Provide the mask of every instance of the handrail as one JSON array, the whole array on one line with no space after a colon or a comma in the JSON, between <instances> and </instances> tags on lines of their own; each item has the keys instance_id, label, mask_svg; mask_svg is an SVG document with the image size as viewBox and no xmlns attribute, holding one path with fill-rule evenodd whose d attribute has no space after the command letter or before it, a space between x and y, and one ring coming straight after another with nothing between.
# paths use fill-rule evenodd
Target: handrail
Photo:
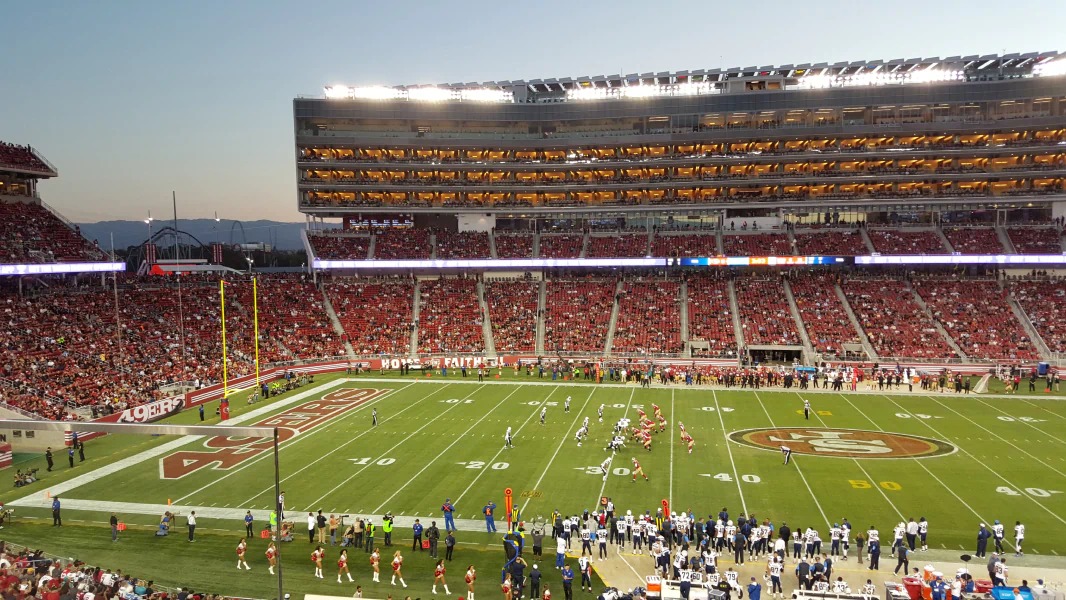
<instances>
[{"instance_id":1,"label":"handrail","mask_svg":"<svg viewBox=\"0 0 1066 600\"><path fill-rule=\"evenodd\" d=\"M46 165L48 166L51 171L57 175L59 174L58 169L40 152L35 148L30 145L29 149L32 154Z\"/></svg>"}]
</instances>

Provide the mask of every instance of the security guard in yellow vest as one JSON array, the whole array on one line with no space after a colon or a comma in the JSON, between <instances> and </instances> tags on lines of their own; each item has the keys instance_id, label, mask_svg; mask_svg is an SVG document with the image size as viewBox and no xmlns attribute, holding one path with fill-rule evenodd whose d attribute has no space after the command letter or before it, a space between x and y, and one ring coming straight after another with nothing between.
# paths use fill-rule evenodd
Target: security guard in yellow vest
<instances>
[{"instance_id":1,"label":"security guard in yellow vest","mask_svg":"<svg viewBox=\"0 0 1066 600\"><path fill-rule=\"evenodd\" d=\"M373 539L375 531L375 527L371 520L368 519L365 526L365 544L364 551L368 553L372 552L373 548Z\"/></svg>"},{"instance_id":2,"label":"security guard in yellow vest","mask_svg":"<svg viewBox=\"0 0 1066 600\"><path fill-rule=\"evenodd\" d=\"M384 546L391 546L391 536L393 528L393 518L391 514L386 514L383 520L382 526L382 530L384 534Z\"/></svg>"},{"instance_id":3,"label":"security guard in yellow vest","mask_svg":"<svg viewBox=\"0 0 1066 600\"><path fill-rule=\"evenodd\" d=\"M513 506L511 512L511 531L517 531L518 529L520 514L518 506Z\"/></svg>"}]
</instances>

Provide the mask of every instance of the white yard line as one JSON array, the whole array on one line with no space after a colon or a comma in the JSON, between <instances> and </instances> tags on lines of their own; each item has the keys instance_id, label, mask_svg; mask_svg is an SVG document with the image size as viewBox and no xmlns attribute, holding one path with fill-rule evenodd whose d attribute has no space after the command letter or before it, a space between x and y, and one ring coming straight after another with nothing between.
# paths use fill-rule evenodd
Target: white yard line
<instances>
[{"instance_id":1,"label":"white yard line","mask_svg":"<svg viewBox=\"0 0 1066 600\"><path fill-rule=\"evenodd\" d=\"M454 505L458 505L461 500L469 491L485 472L489 470L488 465L494 463L499 456L503 453L506 447L502 447L487 464L485 468L480 469L476 476L462 493L455 500ZM538 404L534 409L531 415L515 432L515 436L528 424L529 420L536 416L542 407ZM557 386L547 396L542 403L547 401L560 388Z\"/></svg>"},{"instance_id":2,"label":"white yard line","mask_svg":"<svg viewBox=\"0 0 1066 600\"><path fill-rule=\"evenodd\" d=\"M748 514L745 500L741 485L741 480L736 467L732 451L732 442L729 440L728 433L724 424L724 419L716 396L716 392L711 391L715 404L715 411L719 418L728 455L731 463L734 476L742 504L743 514Z\"/></svg>"},{"instance_id":3,"label":"white yard line","mask_svg":"<svg viewBox=\"0 0 1066 600\"><path fill-rule=\"evenodd\" d=\"M392 395L407 388L412 384L391 390L384 394L343 414L331 421L313 429L306 433L298 435L284 442L279 444L278 452L288 448L299 441L308 439L317 434L327 431L363 410ZM203 486L177 499L174 503L180 503L240 472L247 468L273 457L273 452L265 452L236 468L228 470L225 474L207 483Z\"/></svg>"},{"instance_id":4,"label":"white yard line","mask_svg":"<svg viewBox=\"0 0 1066 600\"><path fill-rule=\"evenodd\" d=\"M670 455L669 478L669 485L668 502L670 506L673 506L673 482L674 460L674 430L672 424L668 423L670 430ZM671 388L671 418L676 417L675 406L675 390Z\"/></svg>"},{"instance_id":5,"label":"white yard line","mask_svg":"<svg viewBox=\"0 0 1066 600\"><path fill-rule=\"evenodd\" d=\"M519 385L502 399L479 419L475 422L435 457L401 486L397 489L376 508L372 513L380 514L382 509L405 488L421 476L422 473L443 456L456 444L460 442L466 436L479 424L513 395L523 388Z\"/></svg>"},{"instance_id":6,"label":"white yard line","mask_svg":"<svg viewBox=\"0 0 1066 600\"><path fill-rule=\"evenodd\" d=\"M887 495L880 485L875 486L882 496L886 501L903 521L907 520L903 514ZM867 479L867 481L875 481L856 458L852 458L853 461L859 468ZM811 410L823 427L828 428L828 426L816 410ZM796 395L802 400L805 398L796 391Z\"/></svg>"},{"instance_id":7,"label":"white yard line","mask_svg":"<svg viewBox=\"0 0 1066 600\"><path fill-rule=\"evenodd\" d=\"M378 460L387 456L394 450L427 427L435 423L436 419L431 420L427 420L423 425L396 444L391 447L374 460L363 466L336 486L311 503L310 506L314 507L331 494L342 487L353 479ZM462 400L450 406L437 416L438 418L463 405ZM482 389L481 385L461 400L467 399Z\"/></svg>"},{"instance_id":8,"label":"white yard line","mask_svg":"<svg viewBox=\"0 0 1066 600\"><path fill-rule=\"evenodd\" d=\"M1062 415L1044 407L1034 403L1027 400L1022 399L1022 401L1034 407L1049 413L1054 416L1060 419L1066 420L1066 418Z\"/></svg>"},{"instance_id":9,"label":"white yard line","mask_svg":"<svg viewBox=\"0 0 1066 600\"><path fill-rule=\"evenodd\" d=\"M914 458L912 460L925 471L935 480L949 493L953 496L982 522L988 523L989 521L982 516L971 506L959 496L942 480L932 471L925 466L921 460ZM879 424L874 421L853 403L842 393L841 397L867 420L879 431L883 432L885 431ZM1004 543L1008 543L1005 539Z\"/></svg>"},{"instance_id":10,"label":"white yard line","mask_svg":"<svg viewBox=\"0 0 1066 600\"><path fill-rule=\"evenodd\" d=\"M1019 419L1016 419L1016 421L1024 424L1038 431L1048 437L1052 441L1066 445L1066 441L1063 440L1047 432L1032 424L1031 422ZM1005 411L978 398L977 400L986 406L1004 415L1008 415Z\"/></svg>"},{"instance_id":11,"label":"white yard line","mask_svg":"<svg viewBox=\"0 0 1066 600\"><path fill-rule=\"evenodd\" d=\"M790 461L796 468L797 472L800 476L805 486L808 490L815 504L826 523L830 529L832 526L812 489L806 479L794 455ZM758 392L753 391L755 396L767 417L770 421L772 427L777 428L773 420L761 399Z\"/></svg>"},{"instance_id":12,"label":"white yard line","mask_svg":"<svg viewBox=\"0 0 1066 600\"><path fill-rule=\"evenodd\" d=\"M613 461L613 457L617 455L617 452L612 451L612 469L606 473L602 482L600 491L598 496L597 496L593 505L598 507L600 500L603 496L606 484L612 473L614 465ZM627 405L622 418L625 418L627 414L633 398L636 388L633 388L627 403ZM636 448L635 444L633 448Z\"/></svg>"},{"instance_id":13,"label":"white yard line","mask_svg":"<svg viewBox=\"0 0 1066 600\"><path fill-rule=\"evenodd\" d=\"M984 427L972 419L930 396L929 398L941 406L952 412L1005 443L1039 463L1050 469L1062 477L1066 478L1066 474L1050 465L1014 444L1009 440Z\"/></svg>"},{"instance_id":14,"label":"white yard line","mask_svg":"<svg viewBox=\"0 0 1066 600\"><path fill-rule=\"evenodd\" d=\"M593 387L581 409L577 414L566 434L562 438L551 458L532 489L537 490L550 468L562 447L568 438L570 432L581 417L581 415L598 387ZM532 498L526 498L519 512L524 514L527 505Z\"/></svg>"},{"instance_id":15,"label":"white yard line","mask_svg":"<svg viewBox=\"0 0 1066 600\"><path fill-rule=\"evenodd\" d=\"M203 436L183 436L179 438L126 458L113 462L84 474L15 500L9 503L16 506L29 506L39 499L47 499L46 494L57 496L120 471L129 467L171 452L203 438ZM269 404L232 418L218 426L222 427L233 426L292 405L309 396L338 386L344 382L339 380L330 382L277 402Z\"/></svg>"},{"instance_id":16,"label":"white yard line","mask_svg":"<svg viewBox=\"0 0 1066 600\"><path fill-rule=\"evenodd\" d=\"M1016 485L1009 481L997 471L993 469L966 450L956 444L958 450L972 459L1009 486L1019 489ZM924 419L919 419L915 417L908 411L888 396L883 396L895 405L902 411L906 413L932 431L941 439L949 439L931 425ZM1029 499L1035 504L1050 514L1056 519L1066 525L1066 520L1039 502L1029 494L1021 494Z\"/></svg>"},{"instance_id":17,"label":"white yard line","mask_svg":"<svg viewBox=\"0 0 1066 600\"><path fill-rule=\"evenodd\" d=\"M376 430L376 428L371 427L352 438L343 444L314 460L309 462L299 469L281 479L279 483L284 483L294 477L357 440L363 436ZM388 422L414 407L435 394L447 388L446 386L430 392L418 400L394 414L381 420L381 425ZM237 506L249 505L255 500L267 493L271 492L275 489L275 485L270 485L262 491Z\"/></svg>"}]
</instances>

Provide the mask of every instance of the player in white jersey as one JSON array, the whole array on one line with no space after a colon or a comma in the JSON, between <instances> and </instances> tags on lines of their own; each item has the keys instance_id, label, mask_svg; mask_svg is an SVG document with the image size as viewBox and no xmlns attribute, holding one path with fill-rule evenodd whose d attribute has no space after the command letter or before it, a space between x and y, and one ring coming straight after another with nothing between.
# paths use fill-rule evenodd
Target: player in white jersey
<instances>
[{"instance_id":1,"label":"player in white jersey","mask_svg":"<svg viewBox=\"0 0 1066 600\"><path fill-rule=\"evenodd\" d=\"M721 552L724 547L724 543L725 523L719 518L714 525L715 538L714 545L716 552Z\"/></svg>"},{"instance_id":2,"label":"player in white jersey","mask_svg":"<svg viewBox=\"0 0 1066 600\"><path fill-rule=\"evenodd\" d=\"M805 420L809 420L809 419L811 408L809 400L805 399L804 400L804 404L803 408L805 419Z\"/></svg>"},{"instance_id":3,"label":"player in white jersey","mask_svg":"<svg viewBox=\"0 0 1066 600\"><path fill-rule=\"evenodd\" d=\"M823 579L820 579L813 584L813 591L819 593L827 593L830 588L830 584Z\"/></svg>"},{"instance_id":4,"label":"player in white jersey","mask_svg":"<svg viewBox=\"0 0 1066 600\"><path fill-rule=\"evenodd\" d=\"M1023 556L1022 546L1025 535L1025 525L1018 521L1016 521L1016 526L1014 527L1015 535L1015 556L1019 557Z\"/></svg>"},{"instance_id":5,"label":"player in white jersey","mask_svg":"<svg viewBox=\"0 0 1066 600\"><path fill-rule=\"evenodd\" d=\"M867 597L874 598L877 594L877 587L872 582L869 578L863 586L861 590L862 595Z\"/></svg>"},{"instance_id":6,"label":"player in white jersey","mask_svg":"<svg viewBox=\"0 0 1066 600\"><path fill-rule=\"evenodd\" d=\"M793 547L792 555L794 564L798 564L801 555L803 544L803 534L798 528L792 532L792 549Z\"/></svg>"},{"instance_id":7,"label":"player in white jersey","mask_svg":"<svg viewBox=\"0 0 1066 600\"><path fill-rule=\"evenodd\" d=\"M1001 561L995 563L993 574L993 583L997 586L1004 586L1007 584L1008 576L1008 567L1004 559L999 560Z\"/></svg>"},{"instance_id":8,"label":"player in white jersey","mask_svg":"<svg viewBox=\"0 0 1066 600\"><path fill-rule=\"evenodd\" d=\"M732 520L728 520L726 524L725 531L725 538L728 547L731 552L733 549L733 540L735 536L737 529L734 525Z\"/></svg>"},{"instance_id":9,"label":"player in white jersey","mask_svg":"<svg viewBox=\"0 0 1066 600\"><path fill-rule=\"evenodd\" d=\"M835 559L840 555L840 543L842 531L838 523L834 523L830 531L831 541L831 547L830 556Z\"/></svg>"},{"instance_id":10,"label":"player in white jersey","mask_svg":"<svg viewBox=\"0 0 1066 600\"><path fill-rule=\"evenodd\" d=\"M923 552L928 550L927 540L928 528L928 523L924 517L921 517L918 523L918 532L921 544L921 549Z\"/></svg>"},{"instance_id":11,"label":"player in white jersey","mask_svg":"<svg viewBox=\"0 0 1066 600\"><path fill-rule=\"evenodd\" d=\"M784 567L779 557L774 556L772 560L768 565L766 571L770 578L771 584L771 597L776 598L783 598L783 589L781 583L781 578Z\"/></svg>"},{"instance_id":12,"label":"player in white jersey","mask_svg":"<svg viewBox=\"0 0 1066 600\"><path fill-rule=\"evenodd\" d=\"M809 559L813 557L816 553L814 546L814 542L816 535L816 531L809 527L805 532L804 536L805 546L805 557Z\"/></svg>"},{"instance_id":13,"label":"player in white jersey","mask_svg":"<svg viewBox=\"0 0 1066 600\"><path fill-rule=\"evenodd\" d=\"M724 579L731 588L738 593L738 598L743 596L743 591L739 584L739 574L730 566L724 573Z\"/></svg>"},{"instance_id":14,"label":"player in white jersey","mask_svg":"<svg viewBox=\"0 0 1066 600\"><path fill-rule=\"evenodd\" d=\"M612 457L610 455L606 460L601 463L600 468L602 474L602 478L604 482L606 481L608 472L612 461Z\"/></svg>"},{"instance_id":15,"label":"player in white jersey","mask_svg":"<svg viewBox=\"0 0 1066 600\"><path fill-rule=\"evenodd\" d=\"M586 430L588 428L589 424L589 418L590 417L586 416L583 421L583 426Z\"/></svg>"},{"instance_id":16,"label":"player in white jersey","mask_svg":"<svg viewBox=\"0 0 1066 600\"><path fill-rule=\"evenodd\" d=\"M613 451L617 451L625 447L624 443L625 439L624 436L619 436L615 435L609 442L605 450Z\"/></svg>"},{"instance_id":17,"label":"player in white jersey","mask_svg":"<svg viewBox=\"0 0 1066 600\"><path fill-rule=\"evenodd\" d=\"M565 401L564 404L564 412L569 414L570 410L571 396L568 396Z\"/></svg>"},{"instance_id":18,"label":"player in white jersey","mask_svg":"<svg viewBox=\"0 0 1066 600\"><path fill-rule=\"evenodd\" d=\"M599 422L603 422L603 416L605 405L606 404L601 404L598 409L598 418Z\"/></svg>"},{"instance_id":19,"label":"player in white jersey","mask_svg":"<svg viewBox=\"0 0 1066 600\"><path fill-rule=\"evenodd\" d=\"M839 577L832 583L832 592L840 594L849 593L849 588L846 582L841 578L843 577Z\"/></svg>"},{"instance_id":20,"label":"player in white jersey","mask_svg":"<svg viewBox=\"0 0 1066 600\"><path fill-rule=\"evenodd\" d=\"M542 410L540 416L540 425L545 425L545 421L547 408L546 406L541 408L543 409Z\"/></svg>"},{"instance_id":21,"label":"player in white jersey","mask_svg":"<svg viewBox=\"0 0 1066 600\"><path fill-rule=\"evenodd\" d=\"M709 575L717 572L717 562L718 554L712 549L708 547L703 550L702 557L703 560L705 573Z\"/></svg>"},{"instance_id":22,"label":"player in white jersey","mask_svg":"<svg viewBox=\"0 0 1066 600\"><path fill-rule=\"evenodd\" d=\"M906 526L902 521L893 528L893 542L890 555L895 556L897 549L903 546L903 540Z\"/></svg>"},{"instance_id":23,"label":"player in white jersey","mask_svg":"<svg viewBox=\"0 0 1066 600\"><path fill-rule=\"evenodd\" d=\"M848 553L850 545L850 539L851 527L846 518L840 527L841 531L841 544L842 554L841 561L848 561Z\"/></svg>"},{"instance_id":24,"label":"player in white jersey","mask_svg":"<svg viewBox=\"0 0 1066 600\"><path fill-rule=\"evenodd\" d=\"M784 457L784 465L788 465L792 452L792 450L787 446L783 445L779 447Z\"/></svg>"},{"instance_id":25,"label":"player in white jersey","mask_svg":"<svg viewBox=\"0 0 1066 600\"><path fill-rule=\"evenodd\" d=\"M514 448L513 442L512 431L512 427L508 427L505 436L505 448Z\"/></svg>"},{"instance_id":26,"label":"player in white jersey","mask_svg":"<svg viewBox=\"0 0 1066 600\"><path fill-rule=\"evenodd\" d=\"M996 553L1001 554L1003 553L1002 543L1005 535L1005 529L1003 524L1001 524L999 520L995 520L992 526L992 531Z\"/></svg>"},{"instance_id":27,"label":"player in white jersey","mask_svg":"<svg viewBox=\"0 0 1066 600\"><path fill-rule=\"evenodd\" d=\"M581 447L581 443L587 435L588 431L586 426L582 426L575 434L575 439L578 441L577 446Z\"/></svg>"}]
</instances>

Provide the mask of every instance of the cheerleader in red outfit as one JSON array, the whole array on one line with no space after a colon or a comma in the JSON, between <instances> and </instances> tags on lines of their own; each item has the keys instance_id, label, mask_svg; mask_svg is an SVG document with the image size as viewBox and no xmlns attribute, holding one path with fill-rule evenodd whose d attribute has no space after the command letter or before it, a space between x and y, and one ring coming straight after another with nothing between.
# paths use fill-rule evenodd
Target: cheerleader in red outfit
<instances>
[{"instance_id":1,"label":"cheerleader in red outfit","mask_svg":"<svg viewBox=\"0 0 1066 600\"><path fill-rule=\"evenodd\" d=\"M380 555L378 549L375 548L372 553L370 559L370 564L372 568L373 572L373 582L379 582L379 575Z\"/></svg>"},{"instance_id":2,"label":"cheerleader in red outfit","mask_svg":"<svg viewBox=\"0 0 1066 600\"><path fill-rule=\"evenodd\" d=\"M467 600L474 600L474 582L476 579L476 572L473 565L468 565L468 569L465 576L465 581L468 586Z\"/></svg>"},{"instance_id":3,"label":"cheerleader in red outfit","mask_svg":"<svg viewBox=\"0 0 1066 600\"><path fill-rule=\"evenodd\" d=\"M311 555L311 559L315 566L315 576L318 578L324 578L322 574L322 560L325 553L321 546L317 546Z\"/></svg>"},{"instance_id":4,"label":"cheerleader in red outfit","mask_svg":"<svg viewBox=\"0 0 1066 600\"><path fill-rule=\"evenodd\" d=\"M432 590L432 594L438 594L436 586L438 581L443 584L446 595L451 595L445 580L445 572L446 570L443 564L444 560L440 559L435 567L434 574L434 580Z\"/></svg>"},{"instance_id":5,"label":"cheerleader in red outfit","mask_svg":"<svg viewBox=\"0 0 1066 600\"><path fill-rule=\"evenodd\" d=\"M349 570L347 563L348 559L346 549L342 549L340 556L337 563L339 569L338 574L338 583L343 583L341 579L341 573L346 573L349 582L354 582Z\"/></svg>"},{"instance_id":6,"label":"cheerleader in red outfit","mask_svg":"<svg viewBox=\"0 0 1066 600\"><path fill-rule=\"evenodd\" d=\"M512 582L511 574L508 572L505 577L505 579L501 587L501 589L503 596L503 600L513 600L511 596Z\"/></svg>"},{"instance_id":7,"label":"cheerleader in red outfit","mask_svg":"<svg viewBox=\"0 0 1066 600\"><path fill-rule=\"evenodd\" d=\"M237 568L239 570L243 567L248 570L251 570L245 559L245 554L247 547L246 541L242 538L239 543L236 549L237 557L238 557Z\"/></svg>"},{"instance_id":8,"label":"cheerleader in red outfit","mask_svg":"<svg viewBox=\"0 0 1066 600\"><path fill-rule=\"evenodd\" d=\"M269 570L270 574L274 575L274 568L277 562L277 551L275 545L271 540L265 553L268 560L269 566Z\"/></svg>"},{"instance_id":9,"label":"cheerleader in red outfit","mask_svg":"<svg viewBox=\"0 0 1066 600\"><path fill-rule=\"evenodd\" d=\"M399 550L394 553L394 557L392 561L393 576L392 577L392 585L395 585L397 577L405 589L407 587L405 582L404 582L401 570L403 559Z\"/></svg>"}]
</instances>

